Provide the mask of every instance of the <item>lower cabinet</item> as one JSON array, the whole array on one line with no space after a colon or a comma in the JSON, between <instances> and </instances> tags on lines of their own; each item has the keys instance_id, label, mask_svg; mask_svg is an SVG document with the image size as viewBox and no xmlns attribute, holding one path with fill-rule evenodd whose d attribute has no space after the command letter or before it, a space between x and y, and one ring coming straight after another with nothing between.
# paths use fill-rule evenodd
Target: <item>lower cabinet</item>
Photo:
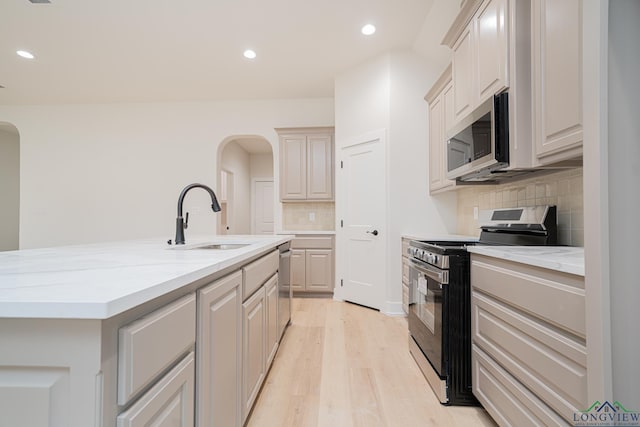
<instances>
[{"instance_id":1,"label":"lower cabinet","mask_svg":"<svg viewBox=\"0 0 640 427\"><path fill-rule=\"evenodd\" d=\"M266 364L267 368L272 362L278 349L279 333L278 327L279 325L278 300L279 296L278 281L278 276L274 275L265 285L266 317L266 353L267 359Z\"/></svg>"},{"instance_id":2,"label":"lower cabinet","mask_svg":"<svg viewBox=\"0 0 640 427\"><path fill-rule=\"evenodd\" d=\"M589 406L587 391L586 323L584 277L527 265L496 258L471 254L472 350L473 393L497 422L501 425L570 425L576 412L583 410Z\"/></svg>"},{"instance_id":3,"label":"lower cabinet","mask_svg":"<svg viewBox=\"0 0 640 427\"><path fill-rule=\"evenodd\" d=\"M266 349L266 314L265 293L264 288L261 288L242 304L243 326L243 363L242 410L242 418L243 424L249 413L258 394L266 373L265 355Z\"/></svg>"},{"instance_id":4,"label":"lower cabinet","mask_svg":"<svg viewBox=\"0 0 640 427\"><path fill-rule=\"evenodd\" d=\"M294 292L329 293L333 291L334 287L334 261L333 240L333 236L323 236L317 237L305 236L294 239L291 244L291 285Z\"/></svg>"},{"instance_id":5,"label":"lower cabinet","mask_svg":"<svg viewBox=\"0 0 640 427\"><path fill-rule=\"evenodd\" d=\"M144 427L148 426L185 427L192 427L194 423L194 396L195 360L194 353L192 351L183 359L155 385L141 397L128 409L117 417L117 427Z\"/></svg>"},{"instance_id":6,"label":"lower cabinet","mask_svg":"<svg viewBox=\"0 0 640 427\"><path fill-rule=\"evenodd\" d=\"M196 409L197 426L202 427L237 427L242 425L240 400L241 396L242 365L241 361L242 349L242 272L238 271L198 290L198 339L197 354L198 358L196 383L198 398Z\"/></svg>"}]
</instances>

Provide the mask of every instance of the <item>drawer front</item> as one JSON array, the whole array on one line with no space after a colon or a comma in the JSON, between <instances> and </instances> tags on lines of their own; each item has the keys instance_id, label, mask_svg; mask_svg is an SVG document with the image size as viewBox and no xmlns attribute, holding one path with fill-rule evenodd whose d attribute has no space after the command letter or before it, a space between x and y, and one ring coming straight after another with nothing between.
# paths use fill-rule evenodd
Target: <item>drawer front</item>
<instances>
[{"instance_id":1,"label":"drawer front","mask_svg":"<svg viewBox=\"0 0 640 427\"><path fill-rule=\"evenodd\" d=\"M196 299L195 294L191 294L119 329L118 364L118 405L125 405L132 397L149 384L190 348L194 345L196 332Z\"/></svg>"},{"instance_id":2,"label":"drawer front","mask_svg":"<svg viewBox=\"0 0 640 427\"><path fill-rule=\"evenodd\" d=\"M194 412L195 360L194 353L190 352L185 358L127 410L117 417L117 427L175 426L180 427L190 427L194 425Z\"/></svg>"},{"instance_id":3,"label":"drawer front","mask_svg":"<svg viewBox=\"0 0 640 427\"><path fill-rule=\"evenodd\" d=\"M571 419L574 412L588 407L587 398L586 344L547 326L492 299L474 292L472 296L472 329L473 343L482 349L500 364L512 375L534 392L544 402L567 419Z\"/></svg>"},{"instance_id":4,"label":"drawer front","mask_svg":"<svg viewBox=\"0 0 640 427\"><path fill-rule=\"evenodd\" d=\"M297 237L291 241L291 249L333 249L333 236L306 236L304 237Z\"/></svg>"},{"instance_id":5,"label":"drawer front","mask_svg":"<svg viewBox=\"0 0 640 427\"><path fill-rule=\"evenodd\" d=\"M243 301L251 295L271 277L278 270L279 264L279 254L278 250L276 250L251 263L243 268Z\"/></svg>"},{"instance_id":6,"label":"drawer front","mask_svg":"<svg viewBox=\"0 0 640 427\"><path fill-rule=\"evenodd\" d=\"M566 426L570 425L540 400L507 372L489 356L475 345L472 345L472 355L473 393L498 424L502 426L532 427L543 426Z\"/></svg>"},{"instance_id":7,"label":"drawer front","mask_svg":"<svg viewBox=\"0 0 640 427\"><path fill-rule=\"evenodd\" d=\"M529 313L583 338L586 336L586 324L584 278L577 276L561 273L557 273L544 269L498 259L479 256L472 254L471 277L472 288L481 291Z\"/></svg>"}]
</instances>

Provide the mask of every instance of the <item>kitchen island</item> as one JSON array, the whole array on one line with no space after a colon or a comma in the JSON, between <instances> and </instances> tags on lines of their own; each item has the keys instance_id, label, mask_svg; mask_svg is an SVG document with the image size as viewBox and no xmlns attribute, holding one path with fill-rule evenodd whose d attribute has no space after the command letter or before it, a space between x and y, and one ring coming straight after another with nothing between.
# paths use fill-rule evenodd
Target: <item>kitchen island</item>
<instances>
[{"instance_id":1,"label":"kitchen island","mask_svg":"<svg viewBox=\"0 0 640 427\"><path fill-rule=\"evenodd\" d=\"M245 404L247 399L252 403L268 368L266 352L273 335L269 327L277 322L276 304L269 295L277 295L278 246L289 241L293 236L219 236L191 239L187 245L169 246L162 239L107 243L16 251L0 254L0 427L62 426L69 427L144 425L149 420L163 419L170 425L213 425L212 401L217 383L232 386L224 404L237 403L224 414L233 424L241 425L251 408ZM216 357L228 364L227 374L210 366ZM225 245L227 249L202 249L198 247L213 243ZM257 370L254 384L244 382L246 374Z\"/></svg>"}]
</instances>

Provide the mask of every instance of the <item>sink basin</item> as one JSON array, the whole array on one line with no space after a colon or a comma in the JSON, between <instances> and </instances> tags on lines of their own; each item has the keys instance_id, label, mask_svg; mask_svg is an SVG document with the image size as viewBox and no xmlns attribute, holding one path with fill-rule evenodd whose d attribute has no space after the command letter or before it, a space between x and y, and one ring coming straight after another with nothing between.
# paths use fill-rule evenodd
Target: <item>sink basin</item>
<instances>
[{"instance_id":1,"label":"sink basin","mask_svg":"<svg viewBox=\"0 0 640 427\"><path fill-rule=\"evenodd\" d=\"M237 249L248 246L250 245L248 244L232 243L219 243L215 244L206 244L201 246L197 246L189 248L190 249L203 249L224 250L228 250Z\"/></svg>"},{"instance_id":2,"label":"sink basin","mask_svg":"<svg viewBox=\"0 0 640 427\"><path fill-rule=\"evenodd\" d=\"M175 250L201 250L199 249L208 250L228 250L239 249L250 245L250 243L202 243L204 244L184 245L176 245L169 248Z\"/></svg>"}]
</instances>

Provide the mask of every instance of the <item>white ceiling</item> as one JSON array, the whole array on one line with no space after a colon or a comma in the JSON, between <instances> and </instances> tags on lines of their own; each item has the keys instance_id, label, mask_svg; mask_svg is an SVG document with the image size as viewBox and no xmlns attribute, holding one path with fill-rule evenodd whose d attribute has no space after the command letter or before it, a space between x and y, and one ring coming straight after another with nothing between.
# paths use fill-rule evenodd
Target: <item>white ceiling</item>
<instances>
[{"instance_id":1,"label":"white ceiling","mask_svg":"<svg viewBox=\"0 0 640 427\"><path fill-rule=\"evenodd\" d=\"M349 68L392 49L411 49L428 55L444 51L439 46L441 37L458 10L459 2L452 0L51 0L51 4L33 4L26 0L0 0L0 86L0 105L78 103L178 101L223 99L333 97L334 77ZM374 23L379 30L372 37L363 36L359 29L366 23ZM14 53L19 49L31 51L37 57L31 61L21 58ZM248 48L254 49L259 57L252 61L245 59L241 53Z\"/></svg>"}]
</instances>

